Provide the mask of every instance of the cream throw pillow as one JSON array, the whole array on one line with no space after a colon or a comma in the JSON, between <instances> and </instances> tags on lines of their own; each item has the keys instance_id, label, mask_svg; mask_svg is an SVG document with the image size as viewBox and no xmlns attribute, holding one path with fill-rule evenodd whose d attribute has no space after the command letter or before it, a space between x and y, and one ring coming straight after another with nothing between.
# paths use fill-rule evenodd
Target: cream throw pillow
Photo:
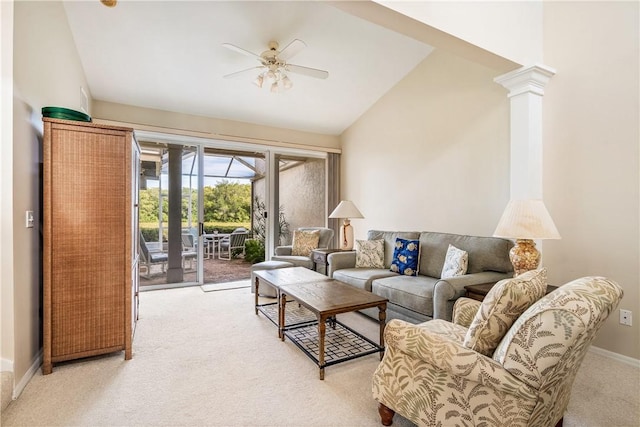
<instances>
[{"instance_id":1,"label":"cream throw pillow","mask_svg":"<svg viewBox=\"0 0 640 427\"><path fill-rule=\"evenodd\" d=\"M294 233L292 247L292 256L310 256L312 250L317 248L318 246L320 234L320 230L294 230Z\"/></svg>"},{"instance_id":2,"label":"cream throw pillow","mask_svg":"<svg viewBox=\"0 0 640 427\"><path fill-rule=\"evenodd\" d=\"M465 275L468 267L468 252L461 250L450 244L449 245L445 260L441 274L441 279Z\"/></svg>"},{"instance_id":3,"label":"cream throw pillow","mask_svg":"<svg viewBox=\"0 0 640 427\"><path fill-rule=\"evenodd\" d=\"M378 240L356 240L356 261L355 268L384 268L384 239Z\"/></svg>"},{"instance_id":4,"label":"cream throw pillow","mask_svg":"<svg viewBox=\"0 0 640 427\"><path fill-rule=\"evenodd\" d=\"M504 336L518 317L539 299L545 295L547 286L547 273L545 268L526 272L514 278L502 280L492 287L483 301L467 332L463 345L490 357Z\"/></svg>"}]
</instances>

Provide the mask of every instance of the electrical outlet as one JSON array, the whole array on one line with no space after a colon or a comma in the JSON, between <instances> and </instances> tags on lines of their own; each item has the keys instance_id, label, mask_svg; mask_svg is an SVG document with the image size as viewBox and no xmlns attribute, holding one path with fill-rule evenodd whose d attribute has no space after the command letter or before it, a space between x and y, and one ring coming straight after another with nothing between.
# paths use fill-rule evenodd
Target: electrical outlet
<instances>
[{"instance_id":1,"label":"electrical outlet","mask_svg":"<svg viewBox=\"0 0 640 427\"><path fill-rule=\"evenodd\" d=\"M629 310L620 309L620 324L626 325L628 326L632 326L632 312Z\"/></svg>"}]
</instances>

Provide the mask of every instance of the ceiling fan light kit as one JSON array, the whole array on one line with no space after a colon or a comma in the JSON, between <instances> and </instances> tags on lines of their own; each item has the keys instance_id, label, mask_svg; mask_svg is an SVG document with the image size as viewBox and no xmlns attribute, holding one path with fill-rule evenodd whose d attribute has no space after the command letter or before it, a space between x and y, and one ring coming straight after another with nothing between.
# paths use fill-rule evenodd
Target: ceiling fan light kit
<instances>
[{"instance_id":1,"label":"ceiling fan light kit","mask_svg":"<svg viewBox=\"0 0 640 427\"><path fill-rule=\"evenodd\" d=\"M261 88L266 80L271 82L270 87L270 92L275 93L282 92L292 88L293 84L292 80L288 77L287 73L292 72L316 78L325 79L329 76L327 71L287 63L286 61L301 51L307 45L299 39L295 39L281 51L277 51L279 46L277 42L271 41L268 45L269 49L258 55L247 50L225 42L223 46L234 51L258 60L262 65L229 74L224 76L226 78L235 77L241 74L257 69L261 70L253 81L256 86Z\"/></svg>"}]
</instances>

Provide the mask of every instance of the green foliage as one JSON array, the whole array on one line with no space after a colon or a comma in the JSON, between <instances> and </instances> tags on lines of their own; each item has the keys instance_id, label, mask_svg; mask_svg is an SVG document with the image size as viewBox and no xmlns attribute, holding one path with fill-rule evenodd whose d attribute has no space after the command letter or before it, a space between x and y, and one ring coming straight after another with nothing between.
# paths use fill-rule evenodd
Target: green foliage
<instances>
[{"instance_id":1,"label":"green foliage","mask_svg":"<svg viewBox=\"0 0 640 427\"><path fill-rule=\"evenodd\" d=\"M159 200L159 193L157 189L145 189L140 191L139 198L139 204L140 208L139 213L139 218L140 222L158 222ZM165 208L165 215L163 215L165 222L166 220L166 212L169 211Z\"/></svg>"},{"instance_id":2,"label":"green foliage","mask_svg":"<svg viewBox=\"0 0 640 427\"><path fill-rule=\"evenodd\" d=\"M204 202L205 222L212 222L216 221L223 222L249 222L251 218L251 184L245 184L233 183L226 180L217 181L216 187L204 187Z\"/></svg>"},{"instance_id":3,"label":"green foliage","mask_svg":"<svg viewBox=\"0 0 640 427\"><path fill-rule=\"evenodd\" d=\"M265 219L266 205L258 196L255 196L253 209L254 215L254 225L252 230L254 238L255 239L261 242L264 248L264 244L266 235L266 217ZM287 237L290 233L289 224L286 220L284 212L284 206L279 206L278 240L278 244L280 244L283 238Z\"/></svg>"},{"instance_id":4,"label":"green foliage","mask_svg":"<svg viewBox=\"0 0 640 427\"><path fill-rule=\"evenodd\" d=\"M158 240L158 230L157 226L154 228L146 228L140 227L140 231L143 236L145 241L148 242L157 242Z\"/></svg>"},{"instance_id":5,"label":"green foliage","mask_svg":"<svg viewBox=\"0 0 640 427\"><path fill-rule=\"evenodd\" d=\"M226 228L230 228L230 231L223 230L223 226L213 225L221 232L229 232L237 227L244 226L248 229L251 219L251 185L231 182L224 180L219 180L214 187L206 186L203 190L204 220L205 224L210 223L220 224L224 223ZM158 188L140 189L140 204L139 219L141 223L157 223L159 217L160 193ZM193 189L183 188L181 204L182 221L189 223L189 191L191 191L191 224L197 224L197 190ZM166 223L168 219L169 206L167 189L163 191L162 221Z\"/></svg>"},{"instance_id":6,"label":"green foliage","mask_svg":"<svg viewBox=\"0 0 640 427\"><path fill-rule=\"evenodd\" d=\"M259 241L255 239L245 240L245 260L251 263L256 263L261 262L265 260L265 250L264 243Z\"/></svg>"}]
</instances>

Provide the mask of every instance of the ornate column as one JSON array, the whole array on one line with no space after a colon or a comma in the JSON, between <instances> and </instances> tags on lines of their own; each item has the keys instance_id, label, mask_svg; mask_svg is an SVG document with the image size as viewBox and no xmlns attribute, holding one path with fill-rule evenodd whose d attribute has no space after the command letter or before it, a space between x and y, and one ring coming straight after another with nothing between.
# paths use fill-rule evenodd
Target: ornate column
<instances>
[{"instance_id":1,"label":"ornate column","mask_svg":"<svg viewBox=\"0 0 640 427\"><path fill-rule=\"evenodd\" d=\"M528 67L524 67L498 77L493 80L508 89L511 107L510 114L511 167L510 172L510 199L542 199L542 97L544 93L544 87L555 73L555 69L542 65L535 65Z\"/></svg>"}]
</instances>

